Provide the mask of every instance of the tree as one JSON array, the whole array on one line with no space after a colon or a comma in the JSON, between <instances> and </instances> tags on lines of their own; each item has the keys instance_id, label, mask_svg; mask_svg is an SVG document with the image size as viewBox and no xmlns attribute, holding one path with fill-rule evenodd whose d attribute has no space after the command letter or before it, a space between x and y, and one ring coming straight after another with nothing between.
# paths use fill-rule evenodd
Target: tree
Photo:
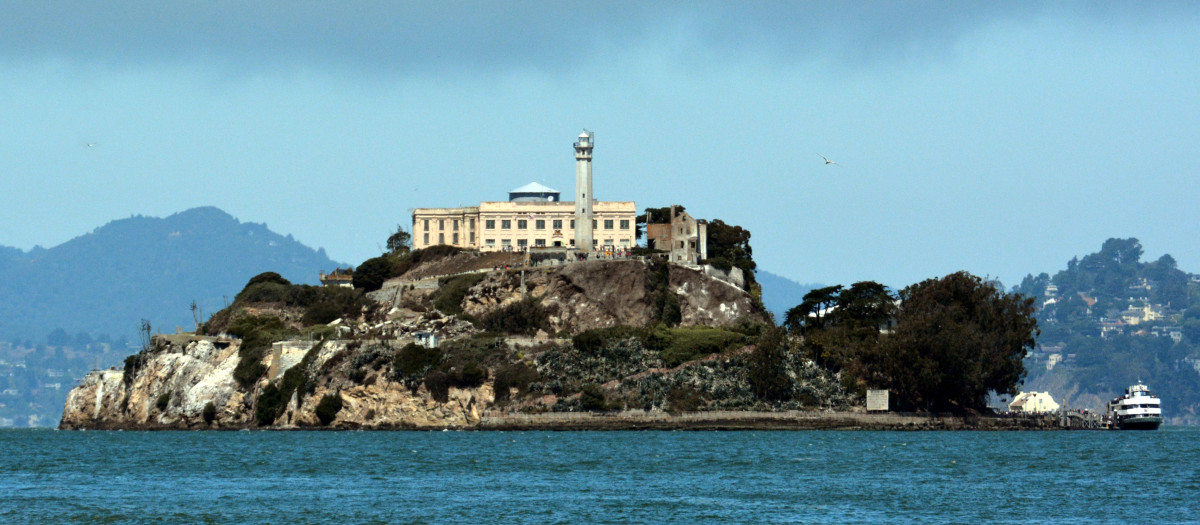
<instances>
[{"instance_id":1,"label":"tree","mask_svg":"<svg viewBox=\"0 0 1200 525\"><path fill-rule=\"evenodd\" d=\"M988 392L1013 395L1025 372L1022 359L1034 346L1039 333L1032 299L1016 294L1006 294L978 277L965 272L958 272L939 279L930 279L901 290L897 325L890 336L881 339L875 355L867 356L863 372L868 383L890 389L897 395L899 405L910 409L959 412L986 409Z\"/></svg>"},{"instance_id":2,"label":"tree","mask_svg":"<svg viewBox=\"0 0 1200 525\"><path fill-rule=\"evenodd\" d=\"M787 400L791 394L792 380L787 373L788 348L784 330L774 327L769 327L763 332L753 350L748 357L747 369L749 381L752 391L758 399L766 401Z\"/></svg>"},{"instance_id":3,"label":"tree","mask_svg":"<svg viewBox=\"0 0 1200 525\"><path fill-rule=\"evenodd\" d=\"M385 281L393 276L393 269L394 265L391 256L386 255L366 260L358 266L352 277L352 283L355 289L361 289L365 292L369 292L379 290Z\"/></svg>"},{"instance_id":4,"label":"tree","mask_svg":"<svg viewBox=\"0 0 1200 525\"><path fill-rule=\"evenodd\" d=\"M411 242L411 235L403 229L403 225L398 225L395 233L391 234L388 238L386 243L387 251L392 254L402 254L410 252Z\"/></svg>"}]
</instances>

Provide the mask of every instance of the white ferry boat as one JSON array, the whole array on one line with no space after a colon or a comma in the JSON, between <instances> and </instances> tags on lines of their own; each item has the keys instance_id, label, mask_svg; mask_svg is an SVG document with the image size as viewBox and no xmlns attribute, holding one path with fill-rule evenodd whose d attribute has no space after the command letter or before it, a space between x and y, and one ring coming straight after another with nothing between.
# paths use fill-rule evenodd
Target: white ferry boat
<instances>
[{"instance_id":1,"label":"white ferry boat","mask_svg":"<svg viewBox=\"0 0 1200 525\"><path fill-rule=\"evenodd\" d=\"M1161 406L1160 399L1156 396L1150 395L1148 387L1140 382L1127 388L1124 395L1114 399L1108 403L1107 412L1107 420L1110 428L1125 430L1155 430L1162 424Z\"/></svg>"}]
</instances>

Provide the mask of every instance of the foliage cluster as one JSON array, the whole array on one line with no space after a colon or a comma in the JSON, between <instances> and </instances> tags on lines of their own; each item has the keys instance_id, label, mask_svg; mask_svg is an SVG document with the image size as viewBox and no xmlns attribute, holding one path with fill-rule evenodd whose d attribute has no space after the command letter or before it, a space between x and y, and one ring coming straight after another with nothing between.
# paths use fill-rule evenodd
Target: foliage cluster
<instances>
[{"instance_id":1,"label":"foliage cluster","mask_svg":"<svg viewBox=\"0 0 1200 525\"><path fill-rule=\"evenodd\" d=\"M297 399L297 407L303 406L304 396L315 389L315 384L312 379L310 368L324 343L320 340L311 347L299 363L285 371L280 381L267 385L258 398L255 413L255 419L258 425L263 426L270 425L282 415L294 393Z\"/></svg>"},{"instance_id":2,"label":"foliage cluster","mask_svg":"<svg viewBox=\"0 0 1200 525\"><path fill-rule=\"evenodd\" d=\"M816 289L805 296L804 302L786 313L785 328L802 338L804 352L816 362L831 369L842 371L867 386L888 389L896 396L898 405L903 409L959 412L985 409L989 392L1013 393L1024 374L1023 357L1034 345L1038 330L1031 299L998 290L994 284L962 271L937 279L931 279L906 287L899 294L900 307L895 306L896 297L885 287L875 282L861 282L844 289L839 286ZM885 328L890 335L880 337Z\"/></svg>"},{"instance_id":3,"label":"foliage cluster","mask_svg":"<svg viewBox=\"0 0 1200 525\"><path fill-rule=\"evenodd\" d=\"M394 251L365 261L356 269L353 278L353 288L368 292L380 289L386 280L402 275L415 266L425 262L430 262L462 252L461 248L445 245L436 245L425 249L409 251L403 250Z\"/></svg>"},{"instance_id":4,"label":"foliage cluster","mask_svg":"<svg viewBox=\"0 0 1200 525\"><path fill-rule=\"evenodd\" d=\"M315 410L315 414L323 426L327 426L332 422L343 407L343 401L339 393L333 393L322 396Z\"/></svg>"},{"instance_id":5,"label":"foliage cluster","mask_svg":"<svg viewBox=\"0 0 1200 525\"><path fill-rule=\"evenodd\" d=\"M670 266L662 257L656 257L649 260L649 269L646 284L646 295L652 298L651 323L660 323L670 326L677 326L682 320L682 308L678 297L671 291L669 282L670 278Z\"/></svg>"},{"instance_id":6,"label":"foliage cluster","mask_svg":"<svg viewBox=\"0 0 1200 525\"><path fill-rule=\"evenodd\" d=\"M508 400L511 394L511 390L515 388L518 396L523 396L529 392L531 384L541 381L541 376L536 369L523 362L509 363L501 367L495 372L494 384L495 398L498 403Z\"/></svg>"},{"instance_id":7,"label":"foliage cluster","mask_svg":"<svg viewBox=\"0 0 1200 525\"><path fill-rule=\"evenodd\" d=\"M238 350L239 362L234 371L234 377L242 388L250 388L268 370L262 361L273 342L287 339L299 333L295 330L287 327L279 317L271 315L245 315L234 320L225 330L230 334L242 339Z\"/></svg>"},{"instance_id":8,"label":"foliage cluster","mask_svg":"<svg viewBox=\"0 0 1200 525\"><path fill-rule=\"evenodd\" d=\"M415 392L423 383L437 401L446 402L449 387L470 388L481 386L488 378L490 366L502 363L507 354L506 347L501 339L472 338L447 342L439 348L428 348L410 343L395 352L392 359L392 375Z\"/></svg>"},{"instance_id":9,"label":"foliage cluster","mask_svg":"<svg viewBox=\"0 0 1200 525\"><path fill-rule=\"evenodd\" d=\"M534 335L540 330L549 329L548 317L539 300L528 296L521 300L499 309L488 313L481 320L482 327L487 331L515 335Z\"/></svg>"},{"instance_id":10,"label":"foliage cluster","mask_svg":"<svg viewBox=\"0 0 1200 525\"><path fill-rule=\"evenodd\" d=\"M485 278L487 274L478 273L474 274L466 274L442 279L433 300L433 306L443 313L449 315L458 315L463 313L462 306L462 301L471 288Z\"/></svg>"}]
</instances>

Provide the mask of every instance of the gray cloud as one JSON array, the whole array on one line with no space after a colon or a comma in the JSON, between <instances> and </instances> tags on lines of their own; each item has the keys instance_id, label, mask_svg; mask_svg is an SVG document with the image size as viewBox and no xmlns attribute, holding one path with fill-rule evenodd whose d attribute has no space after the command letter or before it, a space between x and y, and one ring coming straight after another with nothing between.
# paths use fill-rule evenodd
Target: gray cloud
<instances>
[{"instance_id":1,"label":"gray cloud","mask_svg":"<svg viewBox=\"0 0 1200 525\"><path fill-rule=\"evenodd\" d=\"M472 68L484 71L529 68L554 71L603 58L598 53L636 49L659 42L663 35L681 34L690 54L761 55L774 60L791 61L818 54L856 61L943 52L959 37L994 21L1039 16L1047 9L1105 19L1148 11L1195 10L1188 4L1152 3L1153 8L1097 3L1043 5L988 2L706 2L668 3L591 1L587 2L349 2L332 8L327 2L214 1L202 2L101 2L78 0L51 2L32 1L6 5L0 27L0 57L11 59L64 58L71 61L130 64L209 60L251 69L304 65L343 67L388 73L431 72Z\"/></svg>"}]
</instances>

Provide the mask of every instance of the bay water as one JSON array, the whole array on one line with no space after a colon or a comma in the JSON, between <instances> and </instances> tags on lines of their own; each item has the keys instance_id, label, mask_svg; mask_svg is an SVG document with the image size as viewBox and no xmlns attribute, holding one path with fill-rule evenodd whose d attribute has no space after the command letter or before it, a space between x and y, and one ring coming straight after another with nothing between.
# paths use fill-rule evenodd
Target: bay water
<instances>
[{"instance_id":1,"label":"bay water","mask_svg":"<svg viewBox=\"0 0 1200 525\"><path fill-rule=\"evenodd\" d=\"M44 429L0 430L0 523L100 522L105 523L729 523L1194 523L1200 520L1200 428L1166 427L1154 432L1082 431L1030 432L883 432L847 431L693 432L78 432Z\"/></svg>"}]
</instances>

